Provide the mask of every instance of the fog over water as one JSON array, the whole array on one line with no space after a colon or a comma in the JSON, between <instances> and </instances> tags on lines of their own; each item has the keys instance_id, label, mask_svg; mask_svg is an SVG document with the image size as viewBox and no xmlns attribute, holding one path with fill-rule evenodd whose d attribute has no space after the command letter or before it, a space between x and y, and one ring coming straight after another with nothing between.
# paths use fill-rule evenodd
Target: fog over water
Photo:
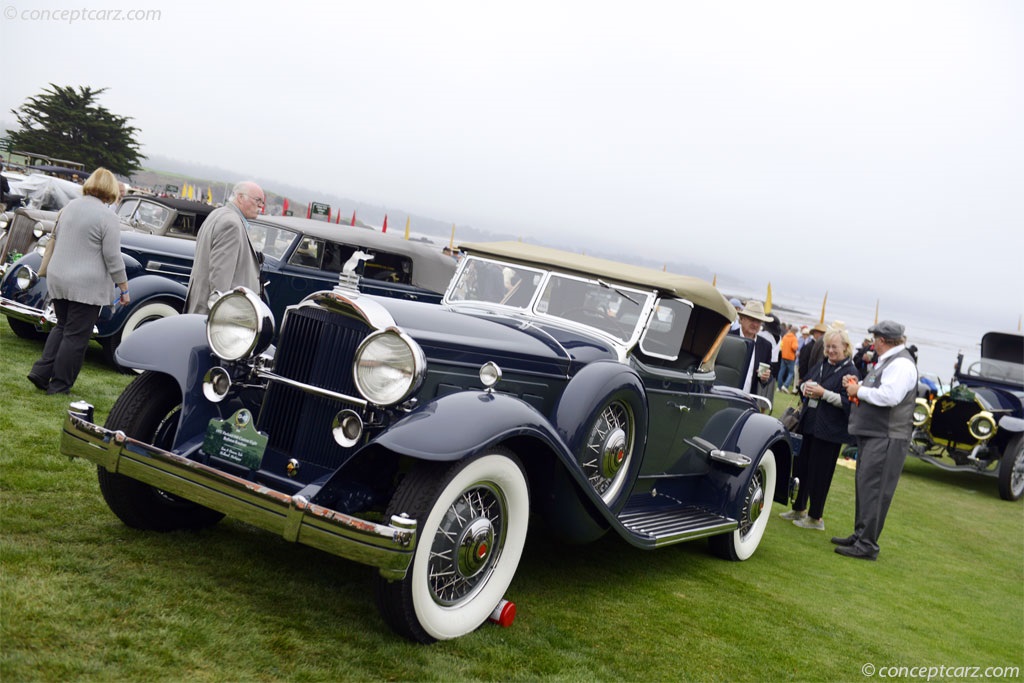
<instances>
[{"instance_id":1,"label":"fog over water","mask_svg":"<svg viewBox=\"0 0 1024 683\"><path fill-rule=\"evenodd\" d=\"M10 112L51 84L107 88L100 104L134 120L144 152L224 168L309 190L302 203L328 193L378 207L400 226L409 214L628 260L680 264L686 273L717 280L723 290L761 292L770 281L779 304L829 297L841 305L871 309L881 300L881 316L915 321L936 342L955 331L973 342L987 329L1016 327L1024 306L1020 276L1024 247L1024 3L1017 0L777 0L582 1L491 3L461 0L365 2L92 2L8 0L0 17L0 44L8 58L0 91L0 123L14 121ZM94 15L60 19L47 11L152 8L154 12L128 21Z\"/></svg>"}]
</instances>

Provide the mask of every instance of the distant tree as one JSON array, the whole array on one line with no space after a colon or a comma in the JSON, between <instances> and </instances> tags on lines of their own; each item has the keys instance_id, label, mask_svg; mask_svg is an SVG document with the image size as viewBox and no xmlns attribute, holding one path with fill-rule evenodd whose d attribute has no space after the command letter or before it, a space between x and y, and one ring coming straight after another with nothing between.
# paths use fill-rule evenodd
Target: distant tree
<instances>
[{"instance_id":1,"label":"distant tree","mask_svg":"<svg viewBox=\"0 0 1024 683\"><path fill-rule=\"evenodd\" d=\"M140 161L144 158L135 137L139 129L127 124L132 118L115 115L95 101L107 88L93 89L89 87L63 87L52 84L37 96L29 97L19 110L11 110L22 129L9 132L13 149L82 162L90 172L101 165L115 173L126 176L141 168Z\"/></svg>"}]
</instances>

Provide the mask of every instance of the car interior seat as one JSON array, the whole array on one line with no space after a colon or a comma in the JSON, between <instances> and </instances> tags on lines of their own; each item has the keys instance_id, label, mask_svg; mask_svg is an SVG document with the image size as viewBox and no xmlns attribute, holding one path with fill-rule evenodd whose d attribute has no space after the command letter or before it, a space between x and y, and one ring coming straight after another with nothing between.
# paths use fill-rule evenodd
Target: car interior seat
<instances>
[{"instance_id":1,"label":"car interior seat","mask_svg":"<svg viewBox=\"0 0 1024 683\"><path fill-rule=\"evenodd\" d=\"M742 389L744 382L744 373L747 368L754 349L753 341L736 336L728 335L724 338L715 363L715 384Z\"/></svg>"}]
</instances>

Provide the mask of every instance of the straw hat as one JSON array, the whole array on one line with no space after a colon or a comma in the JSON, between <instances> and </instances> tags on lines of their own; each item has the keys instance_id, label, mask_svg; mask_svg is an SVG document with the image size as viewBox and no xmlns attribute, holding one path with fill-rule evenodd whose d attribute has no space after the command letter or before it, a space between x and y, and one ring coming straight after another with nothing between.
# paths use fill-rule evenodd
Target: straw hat
<instances>
[{"instance_id":1,"label":"straw hat","mask_svg":"<svg viewBox=\"0 0 1024 683\"><path fill-rule=\"evenodd\" d=\"M748 300L742 310L738 311L738 315L747 317L759 320L763 322L769 322L773 320L773 317L765 314L763 302L754 300Z\"/></svg>"}]
</instances>

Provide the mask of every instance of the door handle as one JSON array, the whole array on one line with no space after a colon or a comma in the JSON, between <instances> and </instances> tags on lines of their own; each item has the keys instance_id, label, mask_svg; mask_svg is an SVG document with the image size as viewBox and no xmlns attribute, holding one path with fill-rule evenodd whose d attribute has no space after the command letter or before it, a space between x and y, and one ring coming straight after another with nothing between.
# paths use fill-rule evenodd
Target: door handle
<instances>
[{"instance_id":1,"label":"door handle","mask_svg":"<svg viewBox=\"0 0 1024 683\"><path fill-rule=\"evenodd\" d=\"M686 413L691 411L690 407L684 404L680 404L673 401L668 401L667 405L673 408L675 408L681 413Z\"/></svg>"}]
</instances>

